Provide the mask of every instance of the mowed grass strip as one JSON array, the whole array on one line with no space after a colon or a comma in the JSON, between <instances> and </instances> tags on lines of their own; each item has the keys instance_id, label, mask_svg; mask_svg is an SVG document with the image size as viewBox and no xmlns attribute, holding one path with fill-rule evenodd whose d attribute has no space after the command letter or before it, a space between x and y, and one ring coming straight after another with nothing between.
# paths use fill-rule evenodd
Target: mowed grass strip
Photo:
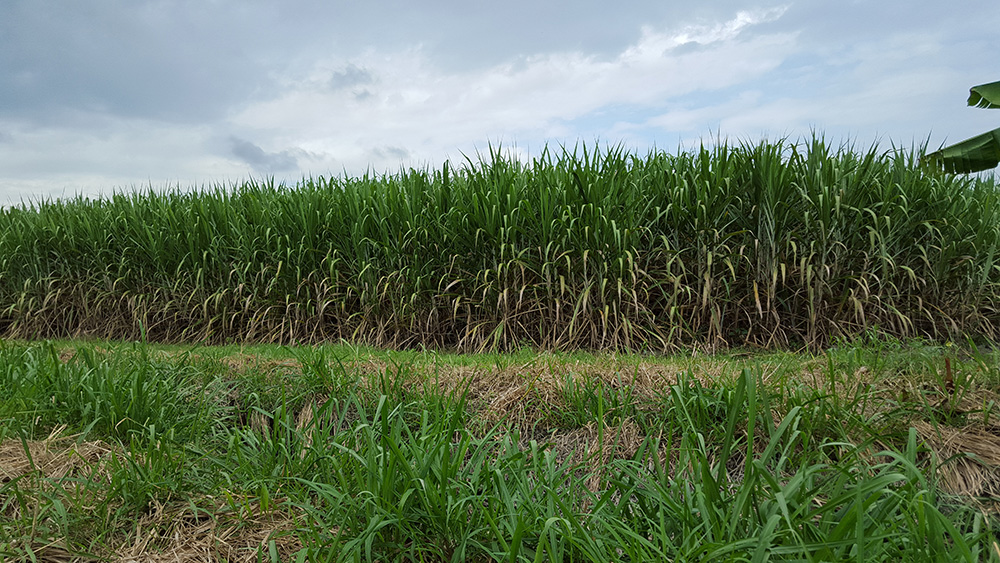
<instances>
[{"instance_id":1,"label":"mowed grass strip","mask_svg":"<svg viewBox=\"0 0 1000 563\"><path fill-rule=\"evenodd\" d=\"M455 165L354 177L305 179L293 187L254 181L187 192L120 193L107 198L33 202L0 211L0 335L24 338L92 337L165 341L309 343L344 339L378 346L442 348L475 351L518 349L668 351L693 346L711 350L743 345L819 349L840 338L873 331L889 336L982 341L998 335L998 193L994 179L933 174L917 166L918 151L858 150L850 146L832 147L820 137L804 140L715 145L688 152L632 154L619 147L550 148L525 163L498 149Z\"/></svg>"},{"instance_id":2,"label":"mowed grass strip","mask_svg":"<svg viewBox=\"0 0 1000 563\"><path fill-rule=\"evenodd\" d=\"M1000 380L995 353L873 338L863 346L843 345L822 354L657 357L538 353L468 356L423 352L383 352L346 346L306 348L168 347L132 344L2 344L0 355L0 556L11 560L214 561L803 561L1000 561L995 495L1000 466L996 404Z\"/></svg>"}]
</instances>

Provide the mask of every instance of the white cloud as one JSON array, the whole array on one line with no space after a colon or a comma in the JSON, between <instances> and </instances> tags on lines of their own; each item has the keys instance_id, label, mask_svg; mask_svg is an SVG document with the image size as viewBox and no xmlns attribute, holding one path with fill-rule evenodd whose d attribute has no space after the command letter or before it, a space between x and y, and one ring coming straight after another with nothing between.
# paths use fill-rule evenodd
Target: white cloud
<instances>
[{"instance_id":1,"label":"white cloud","mask_svg":"<svg viewBox=\"0 0 1000 563\"><path fill-rule=\"evenodd\" d=\"M659 59L674 48L690 44L706 45L736 38L745 28L758 24L774 21L781 17L788 9L787 5L772 8L738 12L734 18L720 23L685 26L678 31L665 33L644 25L642 29L642 37L637 44L623 52L621 58L625 61Z\"/></svg>"},{"instance_id":2,"label":"white cloud","mask_svg":"<svg viewBox=\"0 0 1000 563\"><path fill-rule=\"evenodd\" d=\"M637 42L613 57L599 57L574 51L530 56L482 70L450 73L436 67L420 47L387 54L374 50L349 61L333 58L317 63L311 72L298 80L287 78L288 92L275 99L250 105L231 118L232 125L251 136L272 138L274 147L297 146L319 156L314 165L349 168L395 166L398 161L367 162L381 146L404 146L412 159L439 160L443 154L501 137L528 143L571 134L565 123L614 105L655 106L691 92L729 87L759 77L774 69L794 48L796 33L747 34L752 26L780 18L785 7L753 12L742 12L722 23L656 31L646 27ZM363 80L363 96L352 87L329 88L331 76L354 87ZM696 41L699 49L677 49Z\"/></svg>"},{"instance_id":3,"label":"white cloud","mask_svg":"<svg viewBox=\"0 0 1000 563\"><path fill-rule=\"evenodd\" d=\"M979 133L982 114L969 113L963 105L969 79L961 71L947 65L945 40L941 35L903 33L886 35L863 44L828 49L824 46L799 49L796 69L767 75L766 81L746 81L741 89L711 103L699 100L673 104L667 110L640 122L623 126L624 131L649 129L681 133L687 143L707 133L706 128L734 139L809 135L811 131L864 144L877 141L901 143L923 142L931 130L948 128L968 131L968 135Z\"/></svg>"}]
</instances>

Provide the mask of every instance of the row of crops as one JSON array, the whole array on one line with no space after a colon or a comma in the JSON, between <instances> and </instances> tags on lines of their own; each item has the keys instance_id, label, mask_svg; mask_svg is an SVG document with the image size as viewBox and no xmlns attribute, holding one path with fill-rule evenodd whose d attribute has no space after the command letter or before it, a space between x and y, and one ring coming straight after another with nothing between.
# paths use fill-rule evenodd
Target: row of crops
<instances>
[{"instance_id":1,"label":"row of crops","mask_svg":"<svg viewBox=\"0 0 1000 563\"><path fill-rule=\"evenodd\" d=\"M548 148L528 163L499 150L437 169L407 170L396 174L304 179L293 187L264 181L186 191L128 192L105 198L35 202L0 211L0 335L29 338L83 335L106 338L224 342L311 342L341 338L378 345L504 350L521 346L658 351L684 345L719 346L815 347L863 333L938 339L993 338L1000 327L997 250L1000 233L1000 195L994 179L935 174L918 167L916 152L831 147L818 137L798 142L723 143L693 151L633 153L619 147Z\"/></svg>"}]
</instances>

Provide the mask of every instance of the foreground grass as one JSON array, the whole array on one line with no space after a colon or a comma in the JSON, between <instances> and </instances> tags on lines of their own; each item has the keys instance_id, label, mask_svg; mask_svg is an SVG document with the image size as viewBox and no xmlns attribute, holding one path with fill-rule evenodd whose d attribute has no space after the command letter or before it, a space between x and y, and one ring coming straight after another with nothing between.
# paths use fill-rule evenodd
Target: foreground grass
<instances>
[{"instance_id":1,"label":"foreground grass","mask_svg":"<svg viewBox=\"0 0 1000 563\"><path fill-rule=\"evenodd\" d=\"M465 356L418 352L386 352L343 346L308 348L168 347L131 344L7 343L0 350L0 558L29 560L200 561L1000 561L994 499L1000 488L1000 429L995 422L1000 376L995 355L942 347L873 342L812 355L660 357L519 353Z\"/></svg>"}]
</instances>

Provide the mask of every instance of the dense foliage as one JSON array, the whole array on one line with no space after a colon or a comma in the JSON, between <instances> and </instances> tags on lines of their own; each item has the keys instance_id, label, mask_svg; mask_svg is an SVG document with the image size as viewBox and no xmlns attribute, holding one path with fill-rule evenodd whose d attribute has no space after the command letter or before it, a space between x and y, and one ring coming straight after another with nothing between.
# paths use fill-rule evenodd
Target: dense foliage
<instances>
[{"instance_id":1,"label":"dense foliage","mask_svg":"<svg viewBox=\"0 0 1000 563\"><path fill-rule=\"evenodd\" d=\"M306 342L343 338L380 345L450 347L464 350L521 347L662 350L681 345L821 346L835 339L873 330L898 337L992 338L998 329L998 191L992 178L963 178L921 169L914 153L831 147L818 138L800 143L723 144L690 152L633 154L619 148L547 150L527 164L496 150L458 166L358 177L305 179L293 188L261 181L189 192L122 193L109 198L38 202L0 211L0 334L25 337L76 335L163 340Z\"/></svg>"}]
</instances>

